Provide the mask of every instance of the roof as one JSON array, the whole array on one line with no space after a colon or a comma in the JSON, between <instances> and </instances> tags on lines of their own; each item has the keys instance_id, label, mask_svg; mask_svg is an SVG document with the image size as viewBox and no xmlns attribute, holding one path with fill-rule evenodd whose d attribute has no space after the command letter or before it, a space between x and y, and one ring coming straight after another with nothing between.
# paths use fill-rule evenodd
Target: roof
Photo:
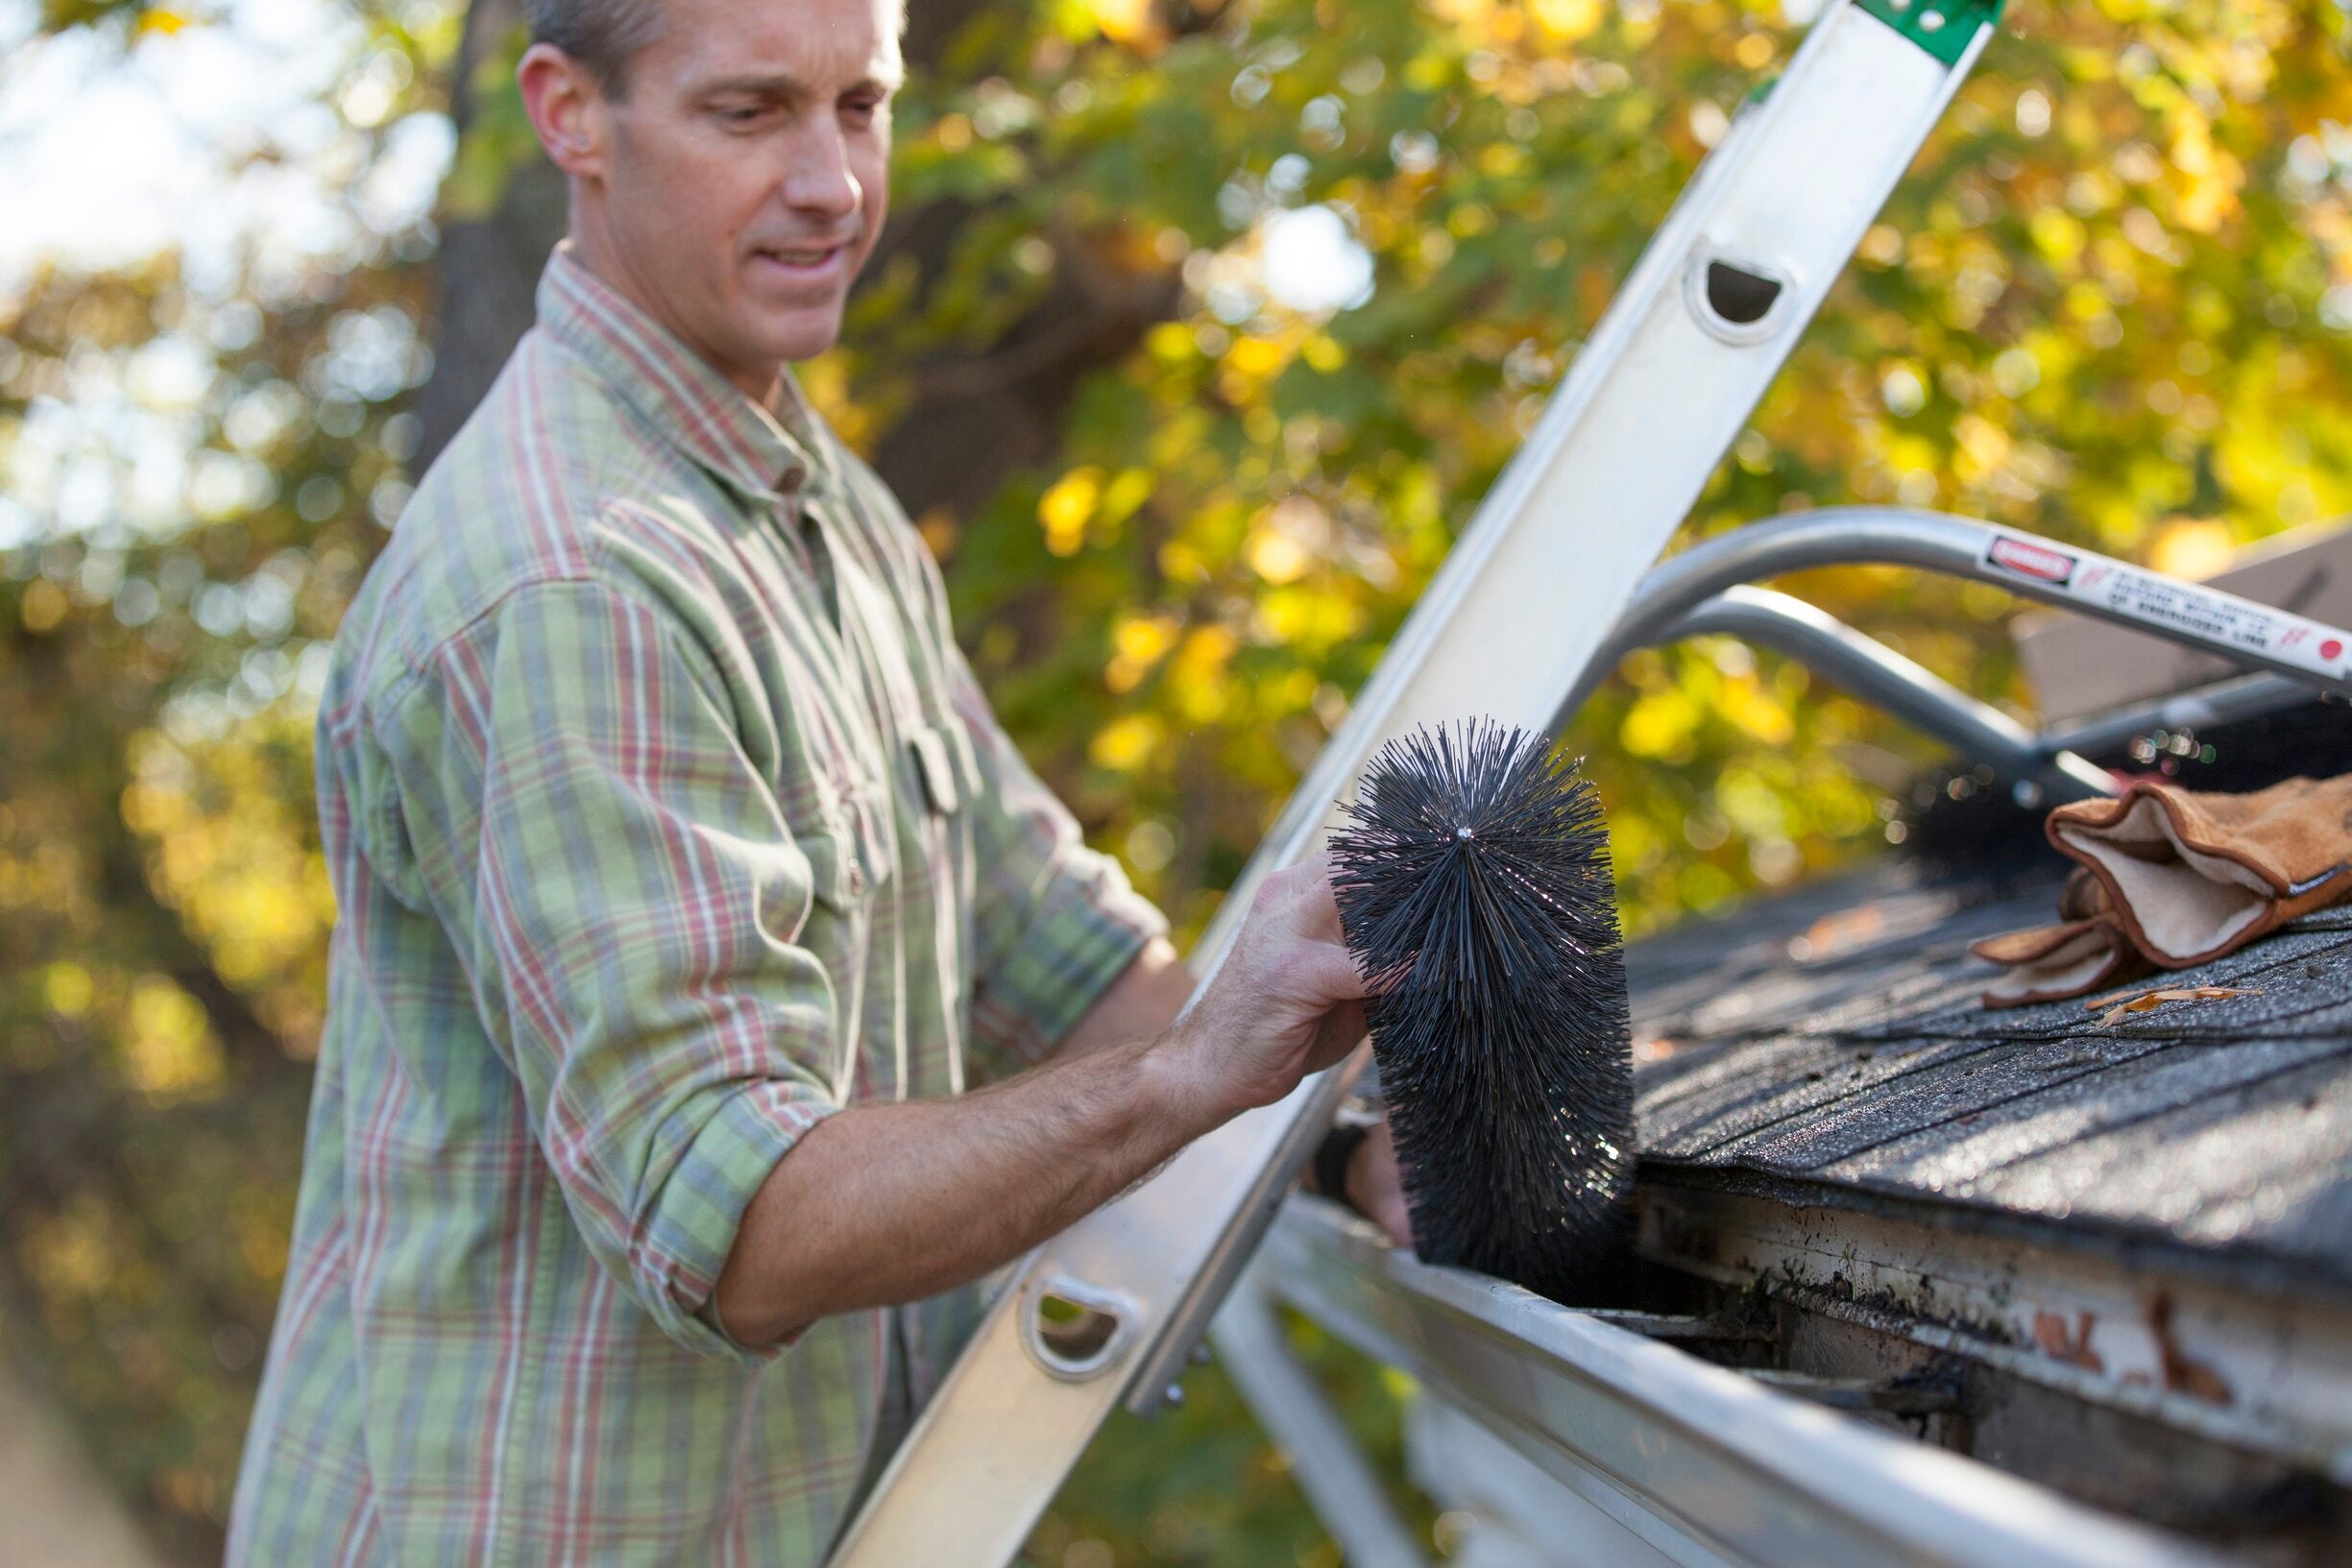
<instances>
[{"instance_id":1,"label":"roof","mask_svg":"<svg viewBox=\"0 0 2352 1568\"><path fill-rule=\"evenodd\" d=\"M1976 1000L1990 967L1966 953L1972 939L2053 919L2055 878L1939 878L1892 859L1855 875L1754 904L1724 919L1694 921L1630 948L1644 1178L1781 1187L1815 1199L1934 1210L1942 1219L2026 1226L2054 1244L2157 1249L2243 1281L2352 1293L2352 909L2321 912L2222 960L2138 985L2228 985L2249 993L2230 1000L2176 1002L2109 1024L2079 1001L1988 1012Z\"/></svg>"}]
</instances>

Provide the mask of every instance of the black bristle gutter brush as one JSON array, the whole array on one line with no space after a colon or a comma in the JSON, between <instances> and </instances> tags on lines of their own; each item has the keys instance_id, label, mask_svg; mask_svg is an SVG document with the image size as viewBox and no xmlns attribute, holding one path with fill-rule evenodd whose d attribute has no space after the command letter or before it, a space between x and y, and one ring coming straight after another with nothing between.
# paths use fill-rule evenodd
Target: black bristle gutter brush
<instances>
[{"instance_id":1,"label":"black bristle gutter brush","mask_svg":"<svg viewBox=\"0 0 2352 1568\"><path fill-rule=\"evenodd\" d=\"M1374 756L1330 844L1334 888L1348 949L1373 993L1366 1011L1420 1259L1482 1270L1566 1302L1606 1291L1630 1247L1635 1135L1628 1001L1605 825L1593 786L1540 735L1479 719L1393 739Z\"/></svg>"}]
</instances>

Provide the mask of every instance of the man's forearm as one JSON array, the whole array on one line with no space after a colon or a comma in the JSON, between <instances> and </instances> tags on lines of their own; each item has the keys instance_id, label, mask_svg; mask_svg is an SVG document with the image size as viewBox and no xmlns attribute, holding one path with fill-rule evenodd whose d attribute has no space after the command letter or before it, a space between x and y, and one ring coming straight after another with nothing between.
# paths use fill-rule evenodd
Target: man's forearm
<instances>
[{"instance_id":1,"label":"man's forearm","mask_svg":"<svg viewBox=\"0 0 2352 1568\"><path fill-rule=\"evenodd\" d=\"M830 1315L920 1299L975 1278L1011 1260L1109 1199L1230 1114L1186 1080L1156 1039L1103 1047L956 1099L865 1106L842 1111L812 1129L776 1167L750 1204L715 1293L720 1321L740 1341L760 1345Z\"/></svg>"},{"instance_id":2,"label":"man's forearm","mask_svg":"<svg viewBox=\"0 0 2352 1568\"><path fill-rule=\"evenodd\" d=\"M982 1275L1073 1223L1233 1115L1281 1099L1307 1074L1338 1064L1364 1036L1363 981L1346 949L1324 858L1273 874L1260 884L1226 962L1180 1023L1159 1034L1075 1055L958 1099L851 1108L819 1122L777 1164L748 1206L714 1295L719 1321L740 1341L762 1345L829 1315L916 1300ZM1174 981L1158 963L1136 982L1155 997L1176 992Z\"/></svg>"}]
</instances>

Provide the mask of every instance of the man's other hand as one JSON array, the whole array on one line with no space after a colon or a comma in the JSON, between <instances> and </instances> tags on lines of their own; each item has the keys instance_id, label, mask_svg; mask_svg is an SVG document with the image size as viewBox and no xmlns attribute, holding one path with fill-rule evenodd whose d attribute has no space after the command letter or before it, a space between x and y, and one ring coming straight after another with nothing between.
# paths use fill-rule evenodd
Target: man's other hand
<instances>
[{"instance_id":1,"label":"man's other hand","mask_svg":"<svg viewBox=\"0 0 2352 1568\"><path fill-rule=\"evenodd\" d=\"M1345 1199L1353 1210L1377 1223L1395 1244L1410 1249L1413 1245L1408 1207L1390 1124L1385 1118L1370 1127L1346 1160Z\"/></svg>"}]
</instances>

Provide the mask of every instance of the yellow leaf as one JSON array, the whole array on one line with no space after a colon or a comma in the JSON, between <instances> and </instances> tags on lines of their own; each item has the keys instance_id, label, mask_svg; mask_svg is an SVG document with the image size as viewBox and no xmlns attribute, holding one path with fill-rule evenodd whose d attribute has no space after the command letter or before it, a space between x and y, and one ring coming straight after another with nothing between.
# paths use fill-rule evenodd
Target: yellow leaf
<instances>
[{"instance_id":1,"label":"yellow leaf","mask_svg":"<svg viewBox=\"0 0 2352 1568\"><path fill-rule=\"evenodd\" d=\"M2028 231L2037 249L2049 260L2062 266L2071 265L2079 257L2084 247L2085 229L2079 221L2062 209L2054 207L2044 207L2034 212L2028 220Z\"/></svg>"},{"instance_id":2,"label":"yellow leaf","mask_svg":"<svg viewBox=\"0 0 2352 1568\"><path fill-rule=\"evenodd\" d=\"M1236 340L1225 356L1226 367L1237 374L1260 379L1270 376L1279 370L1285 361L1286 355L1281 346L1269 339L1252 336L1245 336Z\"/></svg>"},{"instance_id":3,"label":"yellow leaf","mask_svg":"<svg viewBox=\"0 0 2352 1568\"><path fill-rule=\"evenodd\" d=\"M1074 555L1083 542L1084 531L1101 496L1103 475L1100 468L1084 467L1071 470L1046 492L1039 501L1038 515L1045 531L1047 549L1056 556Z\"/></svg>"},{"instance_id":4,"label":"yellow leaf","mask_svg":"<svg viewBox=\"0 0 2352 1568\"><path fill-rule=\"evenodd\" d=\"M1226 665L1237 644L1233 634L1219 625L1197 628L1184 640L1170 667L1169 688L1180 716L1195 724L1213 723L1224 715L1227 694Z\"/></svg>"},{"instance_id":5,"label":"yellow leaf","mask_svg":"<svg viewBox=\"0 0 2352 1568\"><path fill-rule=\"evenodd\" d=\"M1172 615L1148 616L1123 615L1114 627L1112 638L1114 652L1105 668L1105 685L1116 694L1133 689L1174 642L1177 621Z\"/></svg>"},{"instance_id":6,"label":"yellow leaf","mask_svg":"<svg viewBox=\"0 0 2352 1568\"><path fill-rule=\"evenodd\" d=\"M1146 339L1146 348L1154 358L1173 364L1193 357L1198 350L1192 328L1180 322L1163 322L1152 328Z\"/></svg>"},{"instance_id":7,"label":"yellow leaf","mask_svg":"<svg viewBox=\"0 0 2352 1568\"><path fill-rule=\"evenodd\" d=\"M1463 25L1467 31L1482 34L1488 29L1494 0L1431 0L1431 9L1443 19Z\"/></svg>"},{"instance_id":8,"label":"yellow leaf","mask_svg":"<svg viewBox=\"0 0 2352 1568\"><path fill-rule=\"evenodd\" d=\"M1678 688L1647 692L1629 711L1620 728L1620 742L1629 753L1638 757L1667 759L1685 751L1702 718L1697 706Z\"/></svg>"},{"instance_id":9,"label":"yellow leaf","mask_svg":"<svg viewBox=\"0 0 2352 1568\"><path fill-rule=\"evenodd\" d=\"M141 978L133 989L125 1046L126 1073L133 1087L154 1098L167 1099L217 1090L225 1075L225 1060L201 1005L172 981L158 975Z\"/></svg>"},{"instance_id":10,"label":"yellow leaf","mask_svg":"<svg viewBox=\"0 0 2352 1568\"><path fill-rule=\"evenodd\" d=\"M1417 91L1436 91L1444 87L1450 79L1450 64L1441 53L1431 52L1418 55L1406 64L1401 75L1405 85Z\"/></svg>"},{"instance_id":11,"label":"yellow leaf","mask_svg":"<svg viewBox=\"0 0 2352 1568\"><path fill-rule=\"evenodd\" d=\"M1151 0L1084 0L1085 10L1104 36L1118 42L1132 42L1151 32Z\"/></svg>"},{"instance_id":12,"label":"yellow leaf","mask_svg":"<svg viewBox=\"0 0 2352 1568\"><path fill-rule=\"evenodd\" d=\"M1718 700L1719 709L1727 718L1744 732L1764 744L1775 746L1786 745L1795 736L1793 722L1786 711L1752 679L1726 681Z\"/></svg>"},{"instance_id":13,"label":"yellow leaf","mask_svg":"<svg viewBox=\"0 0 2352 1568\"><path fill-rule=\"evenodd\" d=\"M1152 470L1146 468L1127 468L1105 484L1097 505L1097 522L1103 529L1114 529L1134 514L1152 494L1157 479Z\"/></svg>"},{"instance_id":14,"label":"yellow leaf","mask_svg":"<svg viewBox=\"0 0 2352 1568\"><path fill-rule=\"evenodd\" d=\"M1098 765L1123 772L1133 772L1140 768L1158 745L1164 733L1161 721L1154 714L1135 713L1117 719L1095 736L1089 747L1089 759Z\"/></svg>"},{"instance_id":15,"label":"yellow leaf","mask_svg":"<svg viewBox=\"0 0 2352 1568\"><path fill-rule=\"evenodd\" d=\"M75 1018L87 1011L94 999L94 984L88 972L80 965L65 961L49 964L44 976L45 1001L50 1011L61 1018Z\"/></svg>"},{"instance_id":16,"label":"yellow leaf","mask_svg":"<svg viewBox=\"0 0 2352 1568\"><path fill-rule=\"evenodd\" d=\"M1596 30L1602 18L1601 0L1535 0L1532 8L1538 24L1555 38L1570 42L1584 38Z\"/></svg>"}]
</instances>

